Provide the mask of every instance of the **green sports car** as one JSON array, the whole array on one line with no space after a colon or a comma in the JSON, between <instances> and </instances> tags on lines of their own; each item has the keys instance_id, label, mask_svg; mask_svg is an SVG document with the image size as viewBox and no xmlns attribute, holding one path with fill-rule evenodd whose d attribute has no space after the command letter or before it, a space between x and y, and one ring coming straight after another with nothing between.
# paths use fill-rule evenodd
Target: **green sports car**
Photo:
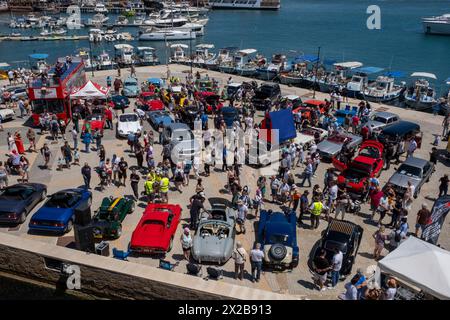
<instances>
[{"instance_id":1,"label":"green sports car","mask_svg":"<svg viewBox=\"0 0 450 320\"><path fill-rule=\"evenodd\" d=\"M135 207L135 203L133 199L122 197L115 198L111 197L105 197L102 201L102 203L99 209L95 213L91 223L93 227L94 237L96 240L109 239L116 239L120 237L122 233L122 223L126 216L134 211Z\"/></svg>"}]
</instances>

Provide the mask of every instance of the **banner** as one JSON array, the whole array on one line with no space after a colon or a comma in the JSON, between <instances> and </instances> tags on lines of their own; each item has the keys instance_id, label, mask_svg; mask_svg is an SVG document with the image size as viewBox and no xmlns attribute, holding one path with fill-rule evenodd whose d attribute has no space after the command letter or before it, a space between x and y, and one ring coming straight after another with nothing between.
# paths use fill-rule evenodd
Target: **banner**
<instances>
[{"instance_id":1,"label":"banner","mask_svg":"<svg viewBox=\"0 0 450 320\"><path fill-rule=\"evenodd\" d=\"M450 196L442 196L435 201L432 211L431 218L432 222L424 229L420 239L436 245L443 225L445 220L446 216L450 210Z\"/></svg>"}]
</instances>

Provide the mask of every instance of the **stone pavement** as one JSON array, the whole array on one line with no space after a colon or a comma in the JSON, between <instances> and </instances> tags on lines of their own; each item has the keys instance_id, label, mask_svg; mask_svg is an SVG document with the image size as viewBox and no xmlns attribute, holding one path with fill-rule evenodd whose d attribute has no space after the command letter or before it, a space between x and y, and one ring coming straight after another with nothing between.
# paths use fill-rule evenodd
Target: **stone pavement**
<instances>
[{"instance_id":1,"label":"stone pavement","mask_svg":"<svg viewBox=\"0 0 450 320\"><path fill-rule=\"evenodd\" d=\"M250 282L250 265L247 261L245 268L247 272L244 281L233 280L234 264L231 259L223 267L225 276L223 281L276 292L304 296L313 299L336 299L346 282L341 282L336 290L321 292L315 291L307 263L309 254L326 226L326 222L322 221L317 231L307 228L297 228L297 234L300 250L300 265L291 272L272 273L264 271L261 282L254 284ZM53 154L51 168L43 171L38 167L44 162L40 153L28 156L33 163L29 181L47 183L49 194L62 189L81 186L83 182L79 167L73 166L60 172L56 170L56 159L60 153L59 148L62 143L49 144ZM423 145L415 155L428 160L434 135L441 132L442 117L373 103L373 110L381 109L399 114L403 119L418 122L421 126L423 133ZM359 267L364 268L377 263L372 259L372 252L374 247L372 235L376 228L368 219L369 205L364 205L359 216L347 214L345 218L364 227L363 238L353 271ZM410 231L414 228L416 213L423 202L428 203L431 208L438 192L437 188L438 180L444 173L448 173L450 164L440 161L429 183L424 185L418 198L414 201L409 218ZM130 154L125 140L116 139L113 130L105 130L104 144L109 159L115 152L119 157L123 155L130 166L136 165L136 159ZM136 211L125 219L121 238L110 242L110 247L127 248L132 232L136 226L144 210L146 203L141 200L136 207ZM33 235L28 233L28 222L35 209L25 223L18 228L0 227L0 231L18 235L24 237L56 244L69 243L72 239L72 233L59 237L53 236ZM223 197L231 200L231 195L220 193L226 183L226 175L215 168L209 178L202 177L205 187L207 197ZM169 192L169 203L179 203L183 208L181 225L185 225L189 216L188 202L194 192L196 181L192 178L188 187L184 187L182 193ZM93 199L92 210L98 208L104 196L132 195L128 182L126 187L109 187L104 191L93 190ZM175 271L185 273L185 261L182 254L181 245L178 240L182 230L181 226L176 234L172 251L166 255L166 259L173 261L180 261L180 264ZM256 240L254 231L257 226L257 219L248 219L247 224L247 235L236 235L248 251ZM165 77L167 73L166 66L136 68L140 81L150 77ZM254 195L256 179L260 174L259 170L244 165L241 178L243 185L248 185ZM4 124L5 131L0 133L0 152L6 153L6 132L22 128L23 120L18 119ZM312 97L313 92L300 88L282 86L282 94L296 94L302 97ZM170 64L170 73L183 79L190 67ZM86 161L93 167L98 164L98 157L94 151L88 154L81 153L81 165ZM450 248L449 224L445 223L439 243L445 248ZM323 185L324 172L331 165L323 163L319 167L317 174L312 183ZM132 261L153 266L158 266L158 259L150 257L131 257ZM93 80L105 86L107 74L116 75L115 71L96 72ZM207 71L210 77L218 79L221 84L225 84L230 75ZM390 170L382 172L380 179L382 186L394 172L394 165ZM42 146L48 137L38 135L38 147ZM156 160L160 159L161 146L156 144L155 149ZM316 92L316 98L321 99L328 98L327 94ZM94 172L91 186L95 185L100 181ZM279 209L279 207L267 202L266 209ZM234 81L249 80L238 76L233 76ZM144 123L144 130L152 130L148 123ZM438 148L444 150L447 142L442 142ZM297 176L302 173L302 168L297 168L295 172ZM130 72L122 70L123 80ZM133 100L128 111L132 111L134 105ZM11 177L10 183L15 182L15 177ZM143 183L140 183L140 192L143 188ZM351 101L354 106L359 101ZM383 255L389 253L384 249ZM261 119L260 113L257 119Z\"/></svg>"}]
</instances>

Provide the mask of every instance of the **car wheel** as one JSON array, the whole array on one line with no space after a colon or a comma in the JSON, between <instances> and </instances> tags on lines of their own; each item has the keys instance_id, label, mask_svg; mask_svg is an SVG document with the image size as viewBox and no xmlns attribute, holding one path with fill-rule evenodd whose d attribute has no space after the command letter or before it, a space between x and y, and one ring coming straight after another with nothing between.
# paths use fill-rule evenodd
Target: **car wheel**
<instances>
[{"instance_id":1,"label":"car wheel","mask_svg":"<svg viewBox=\"0 0 450 320\"><path fill-rule=\"evenodd\" d=\"M44 189L41 195L40 201L41 200L42 201L46 198L47 194L47 190L45 189Z\"/></svg>"},{"instance_id":2,"label":"car wheel","mask_svg":"<svg viewBox=\"0 0 450 320\"><path fill-rule=\"evenodd\" d=\"M73 221L71 218L68 222L64 233L67 233L71 231L73 227Z\"/></svg>"},{"instance_id":3,"label":"car wheel","mask_svg":"<svg viewBox=\"0 0 450 320\"><path fill-rule=\"evenodd\" d=\"M173 244L173 237L171 237L171 238L167 252L170 252L172 250Z\"/></svg>"},{"instance_id":4,"label":"car wheel","mask_svg":"<svg viewBox=\"0 0 450 320\"><path fill-rule=\"evenodd\" d=\"M132 201L128 214L130 214L134 212L135 208L135 203L136 202Z\"/></svg>"},{"instance_id":5,"label":"car wheel","mask_svg":"<svg viewBox=\"0 0 450 320\"><path fill-rule=\"evenodd\" d=\"M287 248L282 244L277 243L272 245L269 251L270 256L275 260L277 261L281 261L286 257L287 253Z\"/></svg>"}]
</instances>

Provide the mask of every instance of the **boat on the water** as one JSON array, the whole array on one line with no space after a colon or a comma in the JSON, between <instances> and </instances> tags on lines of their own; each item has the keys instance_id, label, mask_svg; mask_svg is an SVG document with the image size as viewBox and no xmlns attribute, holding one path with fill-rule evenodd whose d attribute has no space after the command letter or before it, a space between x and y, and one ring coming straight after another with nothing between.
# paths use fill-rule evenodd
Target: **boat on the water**
<instances>
[{"instance_id":1,"label":"boat on the water","mask_svg":"<svg viewBox=\"0 0 450 320\"><path fill-rule=\"evenodd\" d=\"M214 45L212 44L200 44L196 46L196 50L195 55L193 58L192 63L197 67L205 67L206 62L215 59L216 55L215 53L212 53L208 50L214 49Z\"/></svg>"},{"instance_id":2,"label":"boat on the water","mask_svg":"<svg viewBox=\"0 0 450 320\"><path fill-rule=\"evenodd\" d=\"M172 52L171 55L169 59L169 63L177 63L184 64L190 61L189 57L187 57L184 50L189 48L189 46L185 44L173 44L169 46Z\"/></svg>"},{"instance_id":3,"label":"boat on the water","mask_svg":"<svg viewBox=\"0 0 450 320\"><path fill-rule=\"evenodd\" d=\"M425 34L429 34L450 35L450 13L439 16L423 18L422 19L422 23Z\"/></svg>"},{"instance_id":4,"label":"boat on the water","mask_svg":"<svg viewBox=\"0 0 450 320\"><path fill-rule=\"evenodd\" d=\"M156 54L156 49L152 47L137 47L137 63L144 66L155 65L159 63L159 60Z\"/></svg>"},{"instance_id":5,"label":"boat on the water","mask_svg":"<svg viewBox=\"0 0 450 320\"><path fill-rule=\"evenodd\" d=\"M107 9L105 4L101 3L98 3L95 5L94 12L98 13L102 13L103 14L108 13L108 9Z\"/></svg>"},{"instance_id":6,"label":"boat on the water","mask_svg":"<svg viewBox=\"0 0 450 320\"><path fill-rule=\"evenodd\" d=\"M106 23L109 19L110 18L101 13L97 13L99 14L95 14L92 18L88 19L88 23L86 23L90 26L100 26Z\"/></svg>"},{"instance_id":7,"label":"boat on the water","mask_svg":"<svg viewBox=\"0 0 450 320\"><path fill-rule=\"evenodd\" d=\"M433 80L437 80L437 78L434 74L425 72L415 72L410 75L414 78L417 78L411 86L406 90L405 97L405 102L406 106L412 109L419 111L431 111L433 106L437 103L436 97L436 93L434 87L430 83L429 79Z\"/></svg>"},{"instance_id":8,"label":"boat on the water","mask_svg":"<svg viewBox=\"0 0 450 320\"><path fill-rule=\"evenodd\" d=\"M258 79L259 78L265 80L270 81L277 77L282 72L288 72L290 68L285 54L274 54L272 57L271 62L261 67L257 68Z\"/></svg>"},{"instance_id":9,"label":"boat on the water","mask_svg":"<svg viewBox=\"0 0 450 320\"><path fill-rule=\"evenodd\" d=\"M104 50L101 54L96 57L97 67L100 70L110 70L114 68L115 64L112 60L109 54L105 51Z\"/></svg>"},{"instance_id":10,"label":"boat on the water","mask_svg":"<svg viewBox=\"0 0 450 320\"><path fill-rule=\"evenodd\" d=\"M205 66L207 69L214 70L219 70L220 65L229 61L233 62L232 61L233 58L232 55L239 48L235 47L229 47L225 48L221 48L218 53L215 57L205 61Z\"/></svg>"},{"instance_id":11,"label":"boat on the water","mask_svg":"<svg viewBox=\"0 0 450 320\"><path fill-rule=\"evenodd\" d=\"M90 70L97 69L98 65L97 61L96 61L92 59L90 54L90 50L86 48L80 48L76 50L75 55L77 57L78 57L82 58L85 66L86 70Z\"/></svg>"},{"instance_id":12,"label":"boat on the water","mask_svg":"<svg viewBox=\"0 0 450 320\"><path fill-rule=\"evenodd\" d=\"M209 0L209 6L213 9L242 9L265 10L276 10L280 9L281 5L281 0Z\"/></svg>"},{"instance_id":13,"label":"boat on the water","mask_svg":"<svg viewBox=\"0 0 450 320\"><path fill-rule=\"evenodd\" d=\"M129 66L135 63L134 51L134 47L128 44L116 44L115 46L114 44L115 56L116 61L121 67L128 66Z\"/></svg>"},{"instance_id":14,"label":"boat on the water","mask_svg":"<svg viewBox=\"0 0 450 320\"><path fill-rule=\"evenodd\" d=\"M165 29L163 30L156 30L148 32L145 32L139 35L139 40L144 41L165 41L182 40L186 40L195 39L196 37L196 32L176 30L167 29Z\"/></svg>"},{"instance_id":15,"label":"boat on the water","mask_svg":"<svg viewBox=\"0 0 450 320\"><path fill-rule=\"evenodd\" d=\"M333 69L329 72L325 72L317 81L320 91L325 93L329 93L335 90L339 90L346 86L351 77L350 73L354 69L362 67L364 65L360 62L354 61L350 61L348 62L333 62Z\"/></svg>"},{"instance_id":16,"label":"boat on the water","mask_svg":"<svg viewBox=\"0 0 450 320\"><path fill-rule=\"evenodd\" d=\"M374 102L383 103L392 101L397 99L404 93L406 83L403 82L399 85L395 83L395 79L392 72L387 73L387 74L377 77L375 81L367 86L363 91L363 95L365 99Z\"/></svg>"},{"instance_id":17,"label":"boat on the water","mask_svg":"<svg viewBox=\"0 0 450 320\"><path fill-rule=\"evenodd\" d=\"M383 68L375 67L360 67L352 70L353 74L351 80L347 83L346 88L346 96L352 98L363 99L363 92L370 84L369 79L369 75L378 73L384 70Z\"/></svg>"},{"instance_id":18,"label":"boat on the water","mask_svg":"<svg viewBox=\"0 0 450 320\"><path fill-rule=\"evenodd\" d=\"M234 66L235 64L234 73L235 71L238 75L245 76L252 76L256 74L256 69L257 71L258 66L257 62L252 59L251 56L257 53L257 49L242 49L244 50L239 50L234 57Z\"/></svg>"}]
</instances>

